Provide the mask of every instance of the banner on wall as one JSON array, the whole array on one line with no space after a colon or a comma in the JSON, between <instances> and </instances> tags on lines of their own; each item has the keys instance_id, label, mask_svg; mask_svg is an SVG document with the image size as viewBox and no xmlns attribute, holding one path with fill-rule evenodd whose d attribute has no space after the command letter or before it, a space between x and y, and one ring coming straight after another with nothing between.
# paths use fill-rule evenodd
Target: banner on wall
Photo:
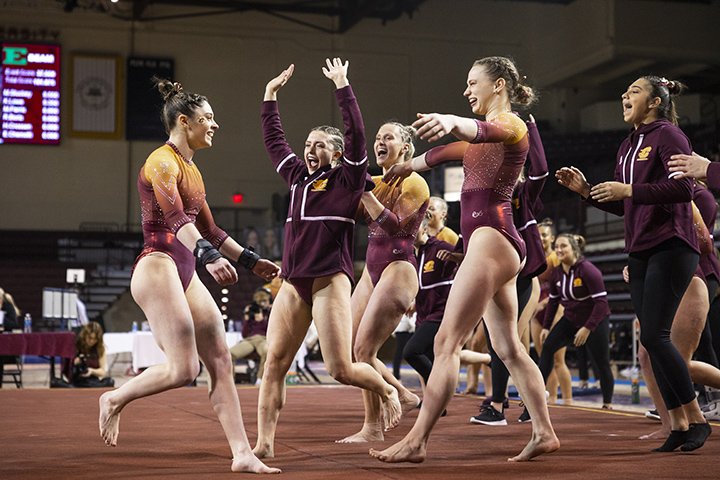
<instances>
[{"instance_id":1,"label":"banner on wall","mask_svg":"<svg viewBox=\"0 0 720 480\"><path fill-rule=\"evenodd\" d=\"M72 61L72 75L73 79L72 100L72 135L98 138L119 138L120 134L120 94L119 83L121 64L120 57L113 56L74 55Z\"/></svg>"},{"instance_id":2,"label":"banner on wall","mask_svg":"<svg viewBox=\"0 0 720 480\"><path fill-rule=\"evenodd\" d=\"M169 58L154 58L130 57L127 61L126 132L126 139L131 140L153 140L164 141L167 137L159 115L163 104L161 96L152 80L154 76L166 79L174 79L174 61Z\"/></svg>"}]
</instances>

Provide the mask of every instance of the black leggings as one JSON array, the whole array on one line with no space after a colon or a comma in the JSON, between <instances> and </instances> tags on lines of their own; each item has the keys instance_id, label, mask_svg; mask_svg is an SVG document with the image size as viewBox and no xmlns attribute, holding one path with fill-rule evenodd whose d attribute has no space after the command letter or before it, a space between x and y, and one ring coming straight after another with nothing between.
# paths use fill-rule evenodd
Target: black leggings
<instances>
[{"instance_id":1,"label":"black leggings","mask_svg":"<svg viewBox=\"0 0 720 480\"><path fill-rule=\"evenodd\" d=\"M434 352L433 350L434 340L440 326L440 322L427 321L420 324L408 341L405 346L403 354L405 360L410 365L419 373L427 385L432 368L434 359Z\"/></svg>"},{"instance_id":2,"label":"black leggings","mask_svg":"<svg viewBox=\"0 0 720 480\"><path fill-rule=\"evenodd\" d=\"M713 310L710 308L706 321L698 346L695 353L695 359L709 364L717 368L720 367L718 361L718 357L713 347L713 335L711 331L712 316ZM719 284L717 280L713 275L705 280L706 281L710 303L713 304L715 297L715 292L717 291Z\"/></svg>"},{"instance_id":3,"label":"black leggings","mask_svg":"<svg viewBox=\"0 0 720 480\"><path fill-rule=\"evenodd\" d=\"M407 342L413 333L409 332L396 332L395 334L396 346L393 361L393 374L396 379L400 379L401 375L400 370L403 357L404 348Z\"/></svg>"},{"instance_id":4,"label":"black leggings","mask_svg":"<svg viewBox=\"0 0 720 480\"><path fill-rule=\"evenodd\" d=\"M484 321L483 324L486 335L488 349L491 357L492 383L492 396L491 401L495 403L504 403L509 377L509 372L493 348L491 343L490 336L487 326ZM518 298L518 318L529 301L532 291L532 277L517 277L516 286Z\"/></svg>"},{"instance_id":5,"label":"black leggings","mask_svg":"<svg viewBox=\"0 0 720 480\"><path fill-rule=\"evenodd\" d=\"M609 352L609 317L605 317L589 335L583 348L586 347L594 361L594 370L596 365L599 377L604 404L611 404L614 388L614 379L610 365ZM545 383L554 368L554 354L562 348L572 344L575 335L580 329L564 316L552 327L544 344L539 365Z\"/></svg>"},{"instance_id":6,"label":"black leggings","mask_svg":"<svg viewBox=\"0 0 720 480\"><path fill-rule=\"evenodd\" d=\"M681 300L689 284L698 265L699 255L680 239L672 238L651 249L630 254L628 260L631 297L635 312L641 324L641 343L648 352L659 389L668 410L672 410L692 402L696 397L686 363L670 340L671 326Z\"/></svg>"}]
</instances>

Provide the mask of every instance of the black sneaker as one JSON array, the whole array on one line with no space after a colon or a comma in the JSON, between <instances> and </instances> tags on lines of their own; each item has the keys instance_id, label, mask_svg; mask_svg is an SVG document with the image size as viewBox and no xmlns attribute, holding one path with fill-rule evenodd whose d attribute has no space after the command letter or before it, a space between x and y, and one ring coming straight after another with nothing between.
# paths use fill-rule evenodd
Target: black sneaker
<instances>
[{"instance_id":1,"label":"black sneaker","mask_svg":"<svg viewBox=\"0 0 720 480\"><path fill-rule=\"evenodd\" d=\"M503 413L497 410L491 405L481 405L479 414L470 418L470 423L497 426L507 425L507 422Z\"/></svg>"},{"instance_id":2,"label":"black sneaker","mask_svg":"<svg viewBox=\"0 0 720 480\"><path fill-rule=\"evenodd\" d=\"M645 412L645 417L649 419L658 420L656 421L661 421L661 417L660 417L658 412L657 409L653 409Z\"/></svg>"},{"instance_id":3,"label":"black sneaker","mask_svg":"<svg viewBox=\"0 0 720 480\"><path fill-rule=\"evenodd\" d=\"M524 423L531 422L532 420L528 410L525 406L524 409L520 416L519 415L518 422L520 423Z\"/></svg>"}]
</instances>

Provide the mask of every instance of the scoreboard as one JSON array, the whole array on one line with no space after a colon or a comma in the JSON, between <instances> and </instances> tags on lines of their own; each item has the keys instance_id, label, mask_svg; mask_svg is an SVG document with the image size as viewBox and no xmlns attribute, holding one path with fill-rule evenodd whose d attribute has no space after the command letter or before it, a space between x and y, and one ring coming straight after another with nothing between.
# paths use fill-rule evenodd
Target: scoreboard
<instances>
[{"instance_id":1,"label":"scoreboard","mask_svg":"<svg viewBox=\"0 0 720 480\"><path fill-rule=\"evenodd\" d=\"M0 68L0 112L2 120L0 127L0 143L15 144L49 144L56 145L60 143L60 45L38 44L3 43Z\"/></svg>"}]
</instances>

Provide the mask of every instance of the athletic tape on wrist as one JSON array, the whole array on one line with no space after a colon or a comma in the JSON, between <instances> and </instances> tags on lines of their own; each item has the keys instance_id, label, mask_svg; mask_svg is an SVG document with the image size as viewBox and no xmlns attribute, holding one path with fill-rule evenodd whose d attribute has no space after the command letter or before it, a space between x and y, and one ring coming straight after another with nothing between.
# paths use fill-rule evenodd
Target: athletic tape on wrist
<instances>
[{"instance_id":1,"label":"athletic tape on wrist","mask_svg":"<svg viewBox=\"0 0 720 480\"><path fill-rule=\"evenodd\" d=\"M260 259L260 256L253 251L248 247L246 247L241 254L237 261L239 265L249 270L252 270Z\"/></svg>"},{"instance_id":2,"label":"athletic tape on wrist","mask_svg":"<svg viewBox=\"0 0 720 480\"><path fill-rule=\"evenodd\" d=\"M193 253L198 262L204 265L211 263L218 259L222 257L219 251L208 241L204 239L200 239L196 242L196 246Z\"/></svg>"}]
</instances>

